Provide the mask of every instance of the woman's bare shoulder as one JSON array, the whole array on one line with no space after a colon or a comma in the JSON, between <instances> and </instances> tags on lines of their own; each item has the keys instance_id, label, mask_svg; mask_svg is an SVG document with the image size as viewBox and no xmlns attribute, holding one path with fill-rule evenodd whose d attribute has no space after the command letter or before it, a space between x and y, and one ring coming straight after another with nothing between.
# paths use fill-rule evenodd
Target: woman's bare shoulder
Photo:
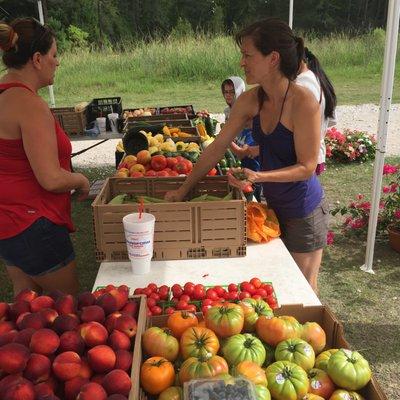
<instances>
[{"instance_id":1,"label":"woman's bare shoulder","mask_svg":"<svg viewBox=\"0 0 400 400\"><path fill-rule=\"evenodd\" d=\"M293 105L295 110L301 110L301 112L305 112L313 110L319 108L319 105L315 97L311 91L304 87L293 82L292 85L292 97Z\"/></svg>"}]
</instances>

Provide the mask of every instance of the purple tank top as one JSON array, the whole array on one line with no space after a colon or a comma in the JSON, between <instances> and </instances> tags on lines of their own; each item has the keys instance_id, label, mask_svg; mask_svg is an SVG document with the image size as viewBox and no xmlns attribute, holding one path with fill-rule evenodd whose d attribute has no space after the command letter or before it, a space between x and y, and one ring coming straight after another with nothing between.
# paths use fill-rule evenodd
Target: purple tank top
<instances>
[{"instance_id":1,"label":"purple tank top","mask_svg":"<svg viewBox=\"0 0 400 400\"><path fill-rule=\"evenodd\" d=\"M284 220L291 218L303 218L312 212L318 205L321 201L323 196L323 190L315 173L308 179L303 181L283 182L263 182L263 194L267 201L269 207L275 211L279 219ZM297 163L293 136L293 132L288 129L279 121L274 130L270 134L266 134L262 131L259 114L253 118L253 134L254 140L260 145L260 157L261 171L270 171L294 165Z\"/></svg>"}]
</instances>

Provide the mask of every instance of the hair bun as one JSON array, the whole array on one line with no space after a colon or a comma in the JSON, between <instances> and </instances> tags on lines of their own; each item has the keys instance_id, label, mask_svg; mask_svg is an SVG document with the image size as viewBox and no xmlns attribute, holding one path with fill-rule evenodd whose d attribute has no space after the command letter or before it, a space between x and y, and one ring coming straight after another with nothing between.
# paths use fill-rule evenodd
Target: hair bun
<instances>
[{"instance_id":1,"label":"hair bun","mask_svg":"<svg viewBox=\"0 0 400 400\"><path fill-rule=\"evenodd\" d=\"M15 31L11 26L5 24L1 24L0 27L0 33L5 36L8 37L7 38L4 44L2 39L0 45L0 49L4 51L5 52L10 50L16 46L16 43L18 39L18 35ZM4 32L8 30L8 36L7 36L7 32Z\"/></svg>"}]
</instances>

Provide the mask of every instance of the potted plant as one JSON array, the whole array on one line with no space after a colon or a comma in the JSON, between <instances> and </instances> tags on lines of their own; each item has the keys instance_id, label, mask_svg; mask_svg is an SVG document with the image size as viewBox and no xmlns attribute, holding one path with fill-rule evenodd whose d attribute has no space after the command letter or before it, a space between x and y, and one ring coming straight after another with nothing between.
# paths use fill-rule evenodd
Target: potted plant
<instances>
[{"instance_id":1,"label":"potted plant","mask_svg":"<svg viewBox=\"0 0 400 400\"><path fill-rule=\"evenodd\" d=\"M377 238L380 239L388 237L390 246L396 251L400 252L400 166L386 164L383 171L385 182L382 191L382 196L380 201L377 228ZM350 202L348 206L338 206L332 210L332 215L340 214L345 217L343 224L343 228L346 233L358 233L361 231L367 231L368 227L368 223L371 205L369 201L365 201L364 196L360 194L355 201Z\"/></svg>"}]
</instances>

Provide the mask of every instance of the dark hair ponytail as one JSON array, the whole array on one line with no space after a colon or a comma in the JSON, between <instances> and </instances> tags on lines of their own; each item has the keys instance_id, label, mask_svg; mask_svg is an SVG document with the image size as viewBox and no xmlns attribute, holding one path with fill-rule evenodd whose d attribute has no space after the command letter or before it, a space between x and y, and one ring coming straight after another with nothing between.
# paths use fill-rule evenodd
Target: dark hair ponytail
<instances>
[{"instance_id":1,"label":"dark hair ponytail","mask_svg":"<svg viewBox=\"0 0 400 400\"><path fill-rule=\"evenodd\" d=\"M324 71L317 58L306 46L304 49L304 58L306 62L308 67L316 76L320 83L322 91L326 100L324 114L325 118L331 117L332 119L334 116L334 111L337 104L337 100L334 88L330 80Z\"/></svg>"}]
</instances>

